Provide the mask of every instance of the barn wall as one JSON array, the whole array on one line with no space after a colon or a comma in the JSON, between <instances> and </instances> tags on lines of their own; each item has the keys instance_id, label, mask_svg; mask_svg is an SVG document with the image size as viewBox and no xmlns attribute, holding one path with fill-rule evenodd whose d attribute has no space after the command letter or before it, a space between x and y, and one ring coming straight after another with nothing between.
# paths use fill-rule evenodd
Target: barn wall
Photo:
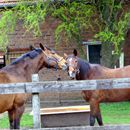
<instances>
[{"instance_id":1,"label":"barn wall","mask_svg":"<svg viewBox=\"0 0 130 130\"><path fill-rule=\"evenodd\" d=\"M74 45L70 47L71 46L61 44L58 48L55 48L54 31L58 23L58 21L54 21L52 24L49 22L47 22L51 19L48 19L46 23L41 25L42 36L38 37L33 36L32 32L26 32L24 28L22 28L22 22L19 22L17 26L14 34L9 34L10 38L9 44L8 48L16 48L14 49L21 48L29 48L30 45L32 45L36 47L39 47L39 43L43 43L41 44L46 45L49 47L55 49L62 57L64 53L70 54L75 47ZM62 80L64 80L68 79L68 78L65 72L58 70L60 71L56 71L44 68L39 72L40 78L40 80L56 80L57 76L60 75L61 75ZM10 55L13 53L17 53L15 52L9 52L9 56Z\"/></svg>"},{"instance_id":2,"label":"barn wall","mask_svg":"<svg viewBox=\"0 0 130 130\"><path fill-rule=\"evenodd\" d=\"M14 48L16 49L21 48L29 48L30 45L32 45L36 47L39 47L39 43L43 43L42 44L52 48L54 49L62 56L65 54L63 53L71 54L73 49L76 48L75 44L71 44L71 46L67 45L65 45L66 40L63 40L64 44L59 44L61 45L57 48L55 48L54 31L59 21L56 20L51 24L50 20L52 19L48 18L48 20L43 24L41 24L41 26L42 36L38 37L34 37L32 33L30 32L26 32L25 34L25 30L26 29L22 28L22 22L19 22L17 26L14 34L9 34L10 39L8 48L10 48L10 50ZM75 92L71 93L50 93L40 94L41 100L43 102L45 102L41 105L45 107L50 106L68 105L73 104L82 104L82 97L80 92ZM44 68L39 72L40 80L40 81L57 80L57 79L60 75L61 80L70 80L68 75L66 71L60 70L50 69ZM8 52L8 58L12 56L11 55L15 57L16 53L23 53L25 51L21 52L20 51L18 52L15 51L11 52L12 51ZM32 99L29 99L29 103L31 100ZM49 101L50 103L47 102Z\"/></svg>"}]
</instances>

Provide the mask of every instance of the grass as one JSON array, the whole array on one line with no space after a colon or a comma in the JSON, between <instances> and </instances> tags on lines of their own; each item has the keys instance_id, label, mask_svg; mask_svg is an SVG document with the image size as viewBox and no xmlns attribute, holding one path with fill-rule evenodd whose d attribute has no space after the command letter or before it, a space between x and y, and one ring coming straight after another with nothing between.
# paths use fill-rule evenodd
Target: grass
<instances>
[{"instance_id":1,"label":"grass","mask_svg":"<svg viewBox=\"0 0 130 130\"><path fill-rule=\"evenodd\" d=\"M100 105L101 109L102 117L103 117L103 121L105 125L108 124L130 124L130 102L122 102L120 103L104 103ZM21 123L21 127L26 128L32 128L33 126L33 117L26 113L26 115L25 113L22 117ZM8 118L7 115L3 117L0 120L0 128L9 128Z\"/></svg>"},{"instance_id":2,"label":"grass","mask_svg":"<svg viewBox=\"0 0 130 130\"><path fill-rule=\"evenodd\" d=\"M129 102L113 103L109 103L101 104L101 110L104 124L130 124L130 100Z\"/></svg>"},{"instance_id":3,"label":"grass","mask_svg":"<svg viewBox=\"0 0 130 130\"><path fill-rule=\"evenodd\" d=\"M23 115L21 121L21 127L26 128L32 128L33 126L33 117L30 115L26 113L26 114ZM4 116L0 119L0 129L3 128L9 128L9 125L8 116L6 115Z\"/></svg>"}]
</instances>

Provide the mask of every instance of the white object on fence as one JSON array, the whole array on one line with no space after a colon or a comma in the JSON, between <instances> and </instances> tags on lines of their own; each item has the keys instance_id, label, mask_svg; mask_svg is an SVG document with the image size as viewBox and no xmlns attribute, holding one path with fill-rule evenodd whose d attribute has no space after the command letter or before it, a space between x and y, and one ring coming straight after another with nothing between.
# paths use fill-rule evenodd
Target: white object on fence
<instances>
[{"instance_id":1,"label":"white object on fence","mask_svg":"<svg viewBox=\"0 0 130 130\"><path fill-rule=\"evenodd\" d=\"M40 102L39 93L32 93L32 100L33 114L33 118L34 128L41 128L41 124L40 111ZM32 77L32 82L39 82L39 78L38 74L33 74Z\"/></svg>"}]
</instances>

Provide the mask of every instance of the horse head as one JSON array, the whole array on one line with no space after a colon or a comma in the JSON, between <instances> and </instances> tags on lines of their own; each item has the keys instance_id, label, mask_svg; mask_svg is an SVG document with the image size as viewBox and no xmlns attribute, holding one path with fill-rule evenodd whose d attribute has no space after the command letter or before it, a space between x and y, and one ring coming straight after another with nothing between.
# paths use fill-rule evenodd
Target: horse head
<instances>
[{"instance_id":1,"label":"horse head","mask_svg":"<svg viewBox=\"0 0 130 130\"><path fill-rule=\"evenodd\" d=\"M79 64L77 55L77 51L75 48L72 55L70 55L64 54L64 58L65 57L68 68L68 73L71 79L77 78L76 77L76 75L79 74L80 70L79 69Z\"/></svg>"},{"instance_id":2,"label":"horse head","mask_svg":"<svg viewBox=\"0 0 130 130\"><path fill-rule=\"evenodd\" d=\"M67 68L66 61L64 58L59 55L53 50L49 48L44 46L40 43L40 47L42 50L43 56L44 54L44 59L46 63L48 66L48 67L52 67L59 68L65 70Z\"/></svg>"}]
</instances>

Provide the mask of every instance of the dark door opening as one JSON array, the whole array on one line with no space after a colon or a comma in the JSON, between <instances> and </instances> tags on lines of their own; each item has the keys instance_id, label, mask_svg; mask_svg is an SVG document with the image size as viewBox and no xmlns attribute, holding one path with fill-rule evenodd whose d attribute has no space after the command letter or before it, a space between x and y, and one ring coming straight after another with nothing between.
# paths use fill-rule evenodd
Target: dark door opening
<instances>
[{"instance_id":1,"label":"dark door opening","mask_svg":"<svg viewBox=\"0 0 130 130\"><path fill-rule=\"evenodd\" d=\"M89 62L92 63L100 64L100 60L101 56L100 54L101 50L101 45L88 45L88 50L89 58Z\"/></svg>"}]
</instances>

